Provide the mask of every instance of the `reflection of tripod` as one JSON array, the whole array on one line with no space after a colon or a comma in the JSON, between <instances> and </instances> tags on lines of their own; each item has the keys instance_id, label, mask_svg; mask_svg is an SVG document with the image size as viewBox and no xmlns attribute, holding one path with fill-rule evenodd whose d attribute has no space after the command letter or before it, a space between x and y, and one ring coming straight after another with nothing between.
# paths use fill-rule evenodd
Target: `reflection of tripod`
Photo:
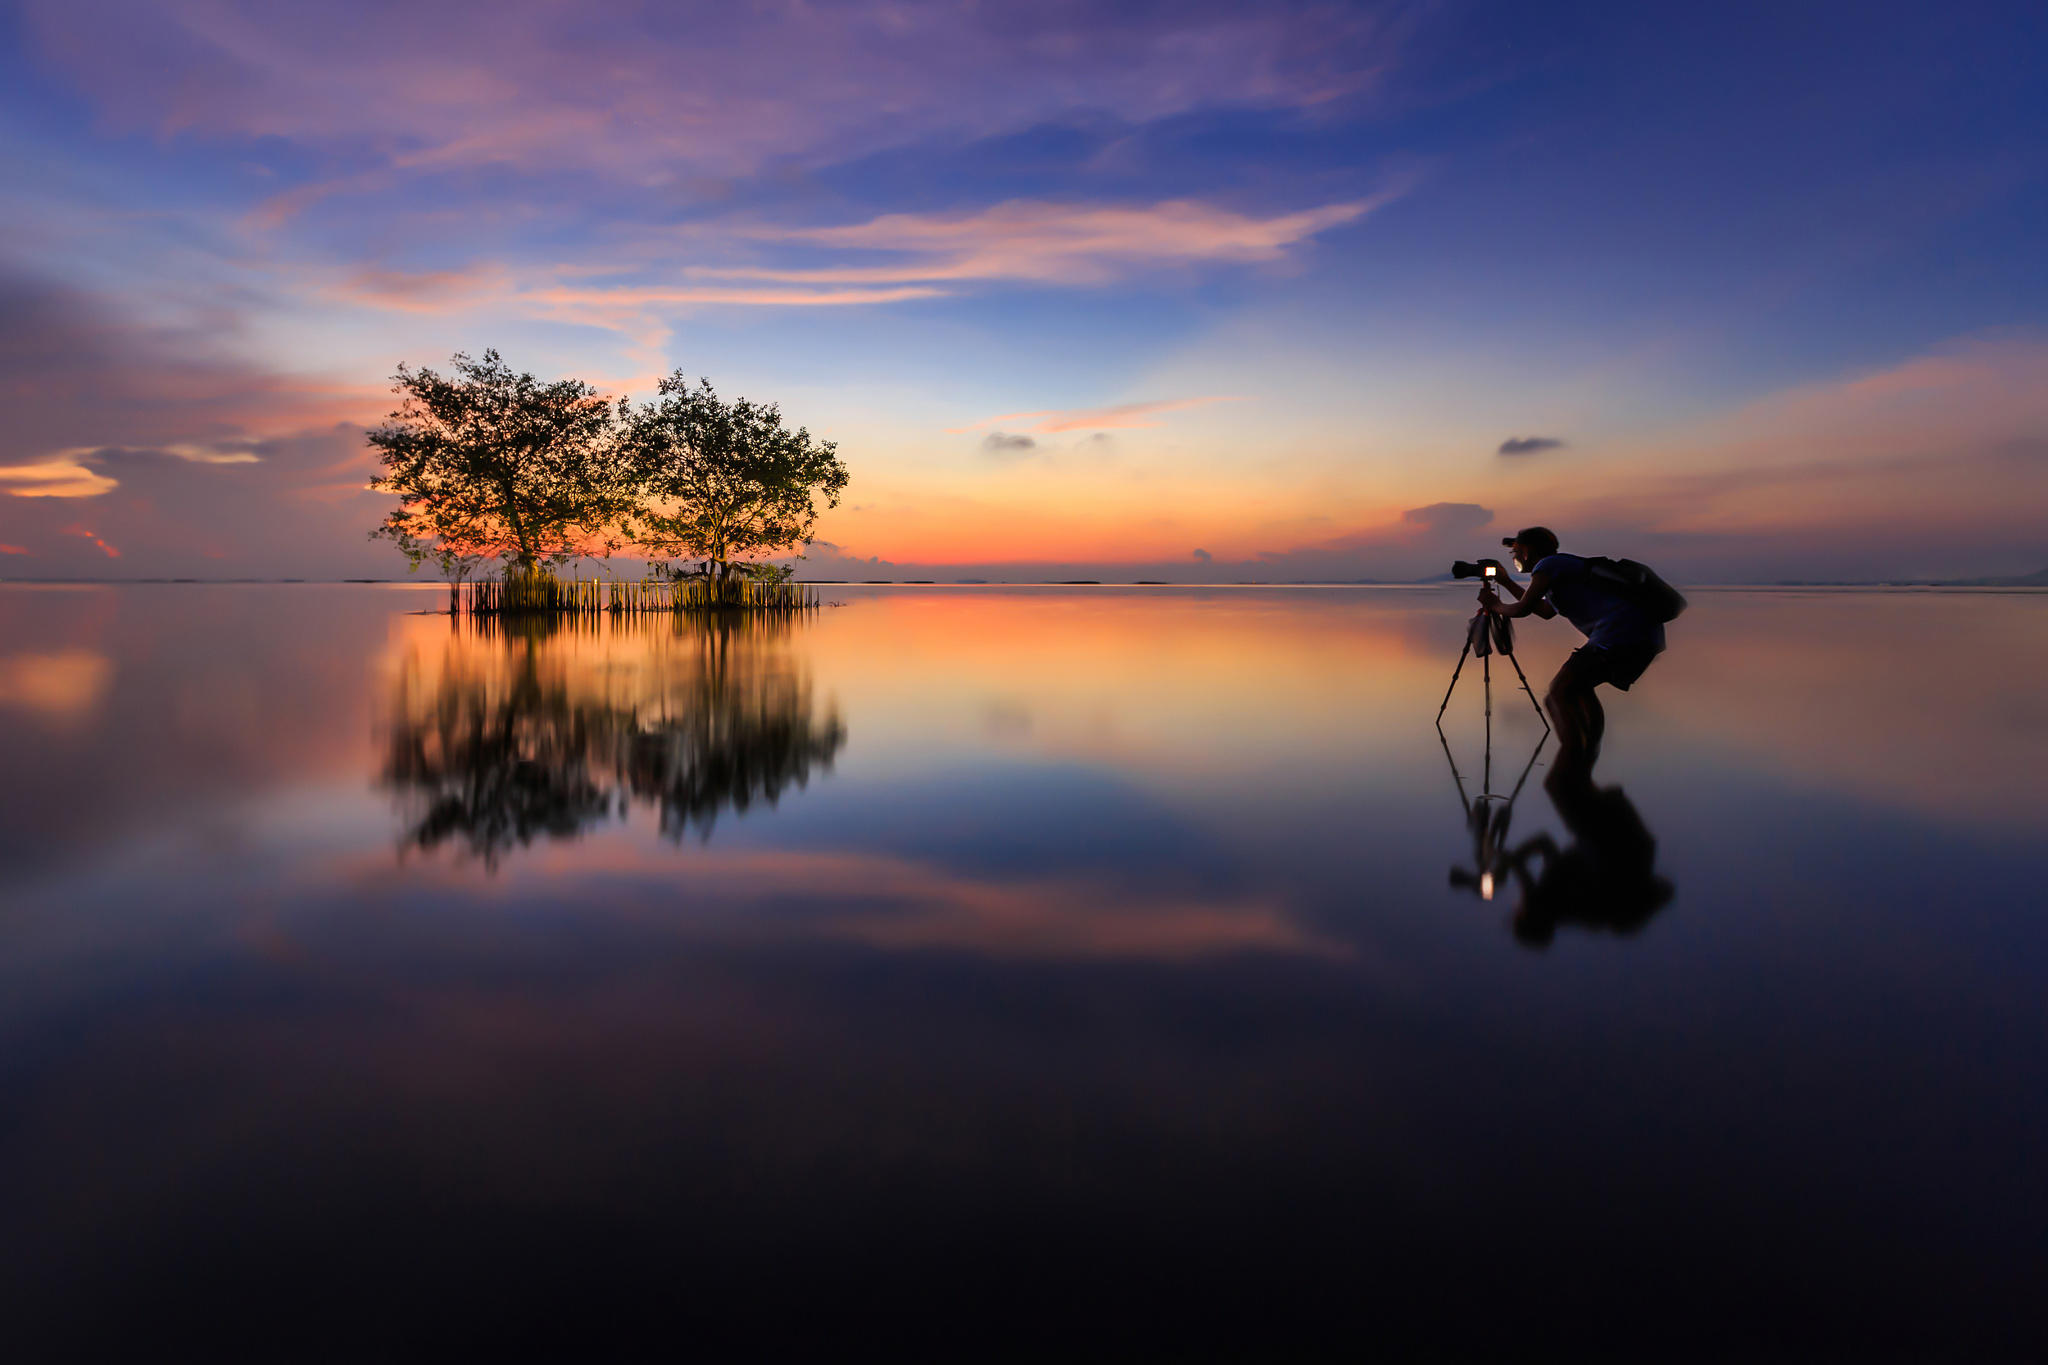
<instances>
[{"instance_id":1,"label":"reflection of tripod","mask_svg":"<svg viewBox=\"0 0 2048 1365\"><path fill-rule=\"evenodd\" d=\"M1481 606L1469 624L1464 646L1436 718L1437 727L1441 736L1441 720L1467 658L1476 653L1482 659L1487 745L1490 754L1491 726L1490 657L1497 652L1511 663L1543 726L1546 738L1551 731L1550 725L1513 653L1514 640L1511 620L1493 615L1486 608L1499 600L1490 584L1481 587L1478 598Z\"/></svg>"},{"instance_id":2,"label":"reflection of tripod","mask_svg":"<svg viewBox=\"0 0 2048 1365\"><path fill-rule=\"evenodd\" d=\"M1491 744L1485 750L1481 790L1478 796L1468 799L1464 782L1446 739L1440 731L1440 738L1474 844L1474 871L1453 867L1449 878L1451 886L1472 889L1483 899L1491 901L1499 884L1513 867L1516 859L1507 842L1512 809L1549 735L1540 736L1512 791L1503 797L1491 790Z\"/></svg>"}]
</instances>

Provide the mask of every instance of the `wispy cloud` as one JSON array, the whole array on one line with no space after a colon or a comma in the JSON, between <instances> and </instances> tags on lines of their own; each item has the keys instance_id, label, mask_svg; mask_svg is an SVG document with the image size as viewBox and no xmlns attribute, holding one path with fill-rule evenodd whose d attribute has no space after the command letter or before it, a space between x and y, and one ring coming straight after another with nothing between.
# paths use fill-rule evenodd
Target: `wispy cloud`
<instances>
[{"instance_id":1,"label":"wispy cloud","mask_svg":"<svg viewBox=\"0 0 2048 1365\"><path fill-rule=\"evenodd\" d=\"M907 258L893 262L794 269L755 266L704 268L689 272L701 278L755 279L821 285L1013 280L1076 285L1102 283L1139 269L1200 263L1263 263L1283 260L1290 249L1327 230L1358 221L1399 193L1393 190L1376 197L1269 216L1248 215L1187 199L1137 206L1011 201L975 211L952 214L887 214L857 225L800 228L760 227L736 229L746 236L846 250L889 253Z\"/></svg>"},{"instance_id":2,"label":"wispy cloud","mask_svg":"<svg viewBox=\"0 0 2048 1365\"><path fill-rule=\"evenodd\" d=\"M1089 409L1067 410L1040 410L1002 414L948 429L949 434L959 434L994 425L1021 426L1023 430L1043 434L1054 434L1063 432L1156 427L1162 424L1157 418L1169 412L1225 402L1245 401L1244 395L1212 395L1179 399L1146 401Z\"/></svg>"},{"instance_id":3,"label":"wispy cloud","mask_svg":"<svg viewBox=\"0 0 2048 1365\"><path fill-rule=\"evenodd\" d=\"M424 314L445 314L506 296L513 287L506 267L489 261L459 269L416 271L374 266L352 271L319 292L338 301L394 311Z\"/></svg>"},{"instance_id":4,"label":"wispy cloud","mask_svg":"<svg viewBox=\"0 0 2048 1365\"><path fill-rule=\"evenodd\" d=\"M795 242L838 251L883 252L909 258L881 265L682 267L683 283L656 279L601 286L585 282L594 274L634 272L634 265L553 267L519 275L502 263L485 262L459 269L411 271L382 266L355 270L318 288L319 296L363 307L421 315L458 315L488 308L613 331L649 354L668 339L674 312L697 307L796 309L886 305L937 298L972 283L1012 280L1075 286L1102 283L1150 266L1274 262L1315 233L1362 217L1378 201L1362 201L1267 217L1244 215L1187 200L1137 207L1008 203L972 213L947 216L891 215L851 226L812 228L724 225L696 230L699 241L723 236ZM1078 425L1135 425L1112 412Z\"/></svg>"},{"instance_id":5,"label":"wispy cloud","mask_svg":"<svg viewBox=\"0 0 2048 1365\"><path fill-rule=\"evenodd\" d=\"M91 529L81 524L74 524L62 528L62 533L80 538L94 545L108 558L117 559L121 557L121 551Z\"/></svg>"},{"instance_id":6,"label":"wispy cloud","mask_svg":"<svg viewBox=\"0 0 2048 1365\"><path fill-rule=\"evenodd\" d=\"M1496 453L1503 456L1522 456L1565 447L1563 439L1541 436L1511 437L1500 443Z\"/></svg>"},{"instance_id":7,"label":"wispy cloud","mask_svg":"<svg viewBox=\"0 0 2048 1365\"><path fill-rule=\"evenodd\" d=\"M697 305L720 305L786 307L844 306L889 303L933 297L943 292L931 287L840 289L729 289L651 286L626 286L610 289L546 288L518 293L515 300L570 316L599 317L621 310Z\"/></svg>"},{"instance_id":8,"label":"wispy cloud","mask_svg":"<svg viewBox=\"0 0 2048 1365\"><path fill-rule=\"evenodd\" d=\"M1341 6L1280 0L1253 9L1213 0L1135 10L1075 3L964 6L945 0L806 6L669 7L602 3L569 8L546 0L458 0L426 7L397 0L305 0L283 7L252 0L114 0L93 4L25 0L23 26L40 59L78 83L114 127L285 140L420 175L487 167L573 172L641 184L672 184L686 175L748 174L770 164L812 165L933 137L964 140L1037 125L1076 109L1140 123L1202 108L1324 109L1383 80L1413 6Z\"/></svg>"}]
</instances>

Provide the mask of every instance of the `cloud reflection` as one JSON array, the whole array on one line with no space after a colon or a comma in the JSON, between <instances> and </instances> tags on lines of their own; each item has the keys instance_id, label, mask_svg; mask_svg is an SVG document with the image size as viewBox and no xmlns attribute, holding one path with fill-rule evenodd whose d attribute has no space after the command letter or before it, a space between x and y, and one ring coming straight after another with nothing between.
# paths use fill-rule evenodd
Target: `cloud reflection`
<instances>
[{"instance_id":1,"label":"cloud reflection","mask_svg":"<svg viewBox=\"0 0 2048 1365\"><path fill-rule=\"evenodd\" d=\"M0 657L0 704L31 711L45 718L74 721L89 717L102 703L113 678L112 660L95 650L67 649L50 652L33 652Z\"/></svg>"}]
</instances>

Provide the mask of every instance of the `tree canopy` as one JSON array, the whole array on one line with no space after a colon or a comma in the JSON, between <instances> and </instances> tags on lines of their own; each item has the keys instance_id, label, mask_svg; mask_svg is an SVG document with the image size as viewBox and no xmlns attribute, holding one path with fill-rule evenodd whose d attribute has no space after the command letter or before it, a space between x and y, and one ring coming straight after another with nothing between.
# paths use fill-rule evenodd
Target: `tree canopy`
<instances>
[{"instance_id":1,"label":"tree canopy","mask_svg":"<svg viewBox=\"0 0 2048 1365\"><path fill-rule=\"evenodd\" d=\"M399 496L400 504L371 535L393 540L414 566L431 557L454 579L484 557L500 557L524 571L598 549L630 505L612 443L613 413L607 401L582 380L537 381L532 374L513 372L493 349L478 361L460 352L451 359L451 375L400 365L393 384L402 401L384 424L367 435L386 471L370 487Z\"/></svg>"},{"instance_id":2,"label":"tree canopy","mask_svg":"<svg viewBox=\"0 0 2048 1365\"><path fill-rule=\"evenodd\" d=\"M401 501L371 535L392 540L416 568L431 558L455 584L487 559L502 558L510 572L527 572L581 555L625 550L659 564L678 559L710 561L723 585L734 571L767 572L754 560L808 544L821 509L835 506L849 479L832 443L785 425L778 405L722 399L706 379L693 383L680 371L660 382L655 400L637 406L622 397L614 406L582 380L544 382L513 370L491 349L478 361L458 352L448 374L400 366L393 382L402 404L367 439L378 450L384 471L370 486Z\"/></svg>"},{"instance_id":3,"label":"tree canopy","mask_svg":"<svg viewBox=\"0 0 2048 1365\"><path fill-rule=\"evenodd\" d=\"M692 385L682 371L660 382L657 399L638 408L620 402L619 443L636 502L625 524L627 539L650 558L711 560L725 574L734 560L792 550L809 542L821 507L836 506L849 478L832 442L815 440L806 429L785 427L778 405L720 399L706 378Z\"/></svg>"}]
</instances>

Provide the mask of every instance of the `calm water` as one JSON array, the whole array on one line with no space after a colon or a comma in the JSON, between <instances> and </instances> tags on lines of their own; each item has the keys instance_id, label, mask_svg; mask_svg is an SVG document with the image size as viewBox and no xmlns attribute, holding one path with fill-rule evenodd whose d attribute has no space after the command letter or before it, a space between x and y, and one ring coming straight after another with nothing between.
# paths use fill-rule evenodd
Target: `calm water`
<instances>
[{"instance_id":1,"label":"calm water","mask_svg":"<svg viewBox=\"0 0 2048 1365\"><path fill-rule=\"evenodd\" d=\"M452 628L434 591L371 586L0 588L0 1265L9 1337L51 1355L144 1354L188 1338L286 1360L546 1347L569 1359L782 1353L1275 1355L2021 1358L2048 1350L2048 894L2048 594L1702 593L1636 691L1615 701L1595 790L1550 792L1537 719L1501 669L1489 759L1474 668L1452 696L1444 748L1432 726L1471 605L1463 590L827 589L839 604L796 626L710 633L668 622L508 634ZM1523 623L1521 654L1539 689L1572 641L1564 624Z\"/></svg>"}]
</instances>

